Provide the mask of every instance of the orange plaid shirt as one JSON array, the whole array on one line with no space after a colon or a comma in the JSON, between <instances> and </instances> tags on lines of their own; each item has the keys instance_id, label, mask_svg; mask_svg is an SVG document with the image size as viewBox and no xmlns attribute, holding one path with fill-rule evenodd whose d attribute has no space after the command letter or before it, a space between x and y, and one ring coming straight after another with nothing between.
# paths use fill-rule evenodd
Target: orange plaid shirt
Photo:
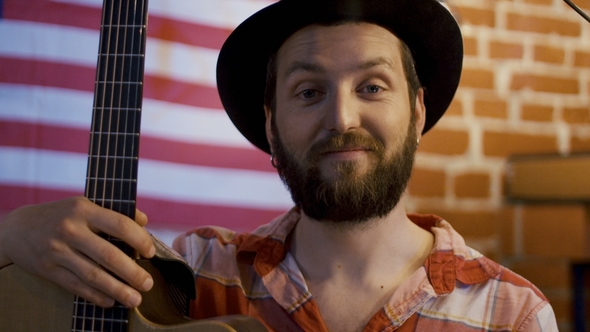
<instances>
[{"instance_id":1,"label":"orange plaid shirt","mask_svg":"<svg viewBox=\"0 0 590 332\"><path fill-rule=\"evenodd\" d=\"M524 278L488 259L466 245L462 237L445 221L435 215L408 215L413 222L433 233L435 237L435 247L425 263L395 291L388 303L372 317L366 326L364 331L557 331L554 313L547 300L539 290ZM285 242L301 216L295 208L249 234L240 234L214 226L197 229L177 238L173 247L184 257L196 273L197 299L192 305L191 314L195 319L234 314L248 315L258 319L271 331L327 331L316 304L294 259L288 251Z\"/></svg>"}]
</instances>

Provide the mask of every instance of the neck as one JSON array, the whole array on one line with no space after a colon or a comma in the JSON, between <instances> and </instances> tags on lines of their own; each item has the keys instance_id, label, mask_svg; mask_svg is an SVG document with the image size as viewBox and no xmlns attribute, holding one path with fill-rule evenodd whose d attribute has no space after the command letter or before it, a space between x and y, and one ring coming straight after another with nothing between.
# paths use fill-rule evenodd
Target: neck
<instances>
[{"instance_id":1,"label":"neck","mask_svg":"<svg viewBox=\"0 0 590 332\"><path fill-rule=\"evenodd\" d=\"M432 247L433 239L431 234L417 226L407 218L402 199L400 202L387 216L367 221L362 224L347 224L341 225L326 221L315 221L303 214L295 230L291 246L291 250L301 269L306 279L321 282L338 278L343 278L355 282L379 279L391 280L396 276L405 276L412 273L423 264Z\"/></svg>"}]
</instances>

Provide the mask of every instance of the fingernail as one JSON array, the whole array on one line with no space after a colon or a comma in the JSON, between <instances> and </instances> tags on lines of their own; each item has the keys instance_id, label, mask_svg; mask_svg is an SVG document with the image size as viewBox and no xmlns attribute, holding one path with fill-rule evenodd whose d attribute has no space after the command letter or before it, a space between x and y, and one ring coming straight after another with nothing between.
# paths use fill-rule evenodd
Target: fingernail
<instances>
[{"instance_id":1,"label":"fingernail","mask_svg":"<svg viewBox=\"0 0 590 332\"><path fill-rule=\"evenodd\" d=\"M151 278L147 278L144 282L141 288L144 291L148 291L152 288L153 284L153 279Z\"/></svg>"},{"instance_id":2,"label":"fingernail","mask_svg":"<svg viewBox=\"0 0 590 332\"><path fill-rule=\"evenodd\" d=\"M155 246L152 246L149 251L147 259L148 258L150 258L154 256L156 252L156 250Z\"/></svg>"},{"instance_id":3,"label":"fingernail","mask_svg":"<svg viewBox=\"0 0 590 332\"><path fill-rule=\"evenodd\" d=\"M139 306L141 302L141 295L137 293L132 293L128 298L128 305L130 308L134 308Z\"/></svg>"}]
</instances>

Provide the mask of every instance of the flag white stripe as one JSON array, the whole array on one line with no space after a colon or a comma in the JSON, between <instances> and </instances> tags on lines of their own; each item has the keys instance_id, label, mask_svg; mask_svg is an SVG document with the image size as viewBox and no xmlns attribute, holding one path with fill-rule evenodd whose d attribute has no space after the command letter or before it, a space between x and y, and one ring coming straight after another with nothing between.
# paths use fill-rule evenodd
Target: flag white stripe
<instances>
[{"instance_id":1,"label":"flag white stripe","mask_svg":"<svg viewBox=\"0 0 590 332\"><path fill-rule=\"evenodd\" d=\"M223 111L219 110L195 107L148 99L144 99L143 103L142 124L141 130L143 135L180 141L184 142L254 149L250 143L241 135ZM4 84L0 84L0 99L2 103L0 110L0 119L43 124L65 126L86 130L90 128L92 109L93 93L59 88Z\"/></svg>"},{"instance_id":2,"label":"flag white stripe","mask_svg":"<svg viewBox=\"0 0 590 332\"><path fill-rule=\"evenodd\" d=\"M99 35L98 30L93 30L49 24L11 20L0 20L0 56L24 58L70 64L75 64L96 69ZM155 75L176 80L213 87L216 85L215 76L217 58L219 51L207 48L160 40L153 38L147 38L146 45L145 71L146 75Z\"/></svg>"},{"instance_id":3,"label":"flag white stripe","mask_svg":"<svg viewBox=\"0 0 590 332\"><path fill-rule=\"evenodd\" d=\"M180 202L268 209L287 209L292 206L291 198L277 175L269 172L215 168L177 164L146 159L141 159L139 164L138 179L138 196L178 201ZM56 189L82 191L84 187L87 156L83 154L23 148L0 147L0 183L8 185L20 185Z\"/></svg>"},{"instance_id":4,"label":"flag white stripe","mask_svg":"<svg viewBox=\"0 0 590 332\"><path fill-rule=\"evenodd\" d=\"M94 68L96 67L99 38L99 32L93 30L33 22L2 19L0 23L0 55L6 56L58 62L89 66Z\"/></svg>"}]
</instances>

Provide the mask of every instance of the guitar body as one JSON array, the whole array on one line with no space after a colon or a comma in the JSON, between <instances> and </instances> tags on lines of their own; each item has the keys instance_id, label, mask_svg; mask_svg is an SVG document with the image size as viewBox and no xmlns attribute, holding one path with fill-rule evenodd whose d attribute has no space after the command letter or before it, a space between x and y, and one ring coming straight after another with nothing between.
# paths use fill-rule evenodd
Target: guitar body
<instances>
[{"instance_id":1,"label":"guitar body","mask_svg":"<svg viewBox=\"0 0 590 332\"><path fill-rule=\"evenodd\" d=\"M50 331L48 332L72 331L72 319L74 295L48 281L30 274L24 271L15 265L10 265L0 270L0 331L13 332ZM266 331L262 324L252 318L241 316L226 316L205 320L193 321L176 313L171 304L161 303L162 297L162 288L157 288L144 296L144 302L140 308L130 310L128 332L164 331L181 332L196 332L200 331L215 332L246 331ZM162 282L161 275L151 270L156 282ZM89 328L84 331L101 331L101 329L93 329ZM151 317L147 320L146 315Z\"/></svg>"}]
</instances>

